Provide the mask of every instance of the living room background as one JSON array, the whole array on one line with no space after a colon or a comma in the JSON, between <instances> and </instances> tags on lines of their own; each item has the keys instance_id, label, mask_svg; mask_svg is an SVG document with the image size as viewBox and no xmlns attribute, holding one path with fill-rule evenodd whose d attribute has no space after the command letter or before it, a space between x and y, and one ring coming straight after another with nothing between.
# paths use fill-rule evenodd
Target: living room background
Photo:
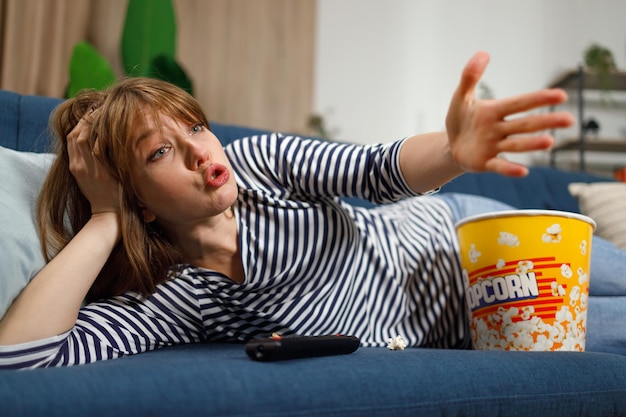
<instances>
[{"instance_id":1,"label":"living room background","mask_svg":"<svg viewBox=\"0 0 626 417\"><path fill-rule=\"evenodd\" d=\"M611 0L471 0L173 0L177 17L179 60L194 82L196 94L212 120L299 133L312 133L307 127L310 114L322 115L327 132L335 139L364 143L388 141L417 132L442 129L447 105L462 68L473 52L480 49L489 51L493 58L482 83L498 98L544 87L564 71L575 68L582 60L584 50L594 42L612 49L618 68L626 67L626 30L622 20L626 13L626 2ZM74 43L85 38L94 44L108 59L119 67L119 43L127 0L0 0L0 88L22 93L62 97L67 81L67 65ZM603 122L603 129L618 132L626 129L622 106L614 118Z\"/></svg>"},{"instance_id":2,"label":"living room background","mask_svg":"<svg viewBox=\"0 0 626 417\"><path fill-rule=\"evenodd\" d=\"M176 58L192 80L195 94L211 120L285 131L302 131L311 112L315 0L171 0L176 22ZM120 53L120 42L127 10L128 0L0 0L0 88L24 94L63 97L67 86L69 62L76 42L87 40L112 64L118 76L123 75ZM167 7L168 0L152 0L145 3L146 17L154 7Z\"/></svg>"},{"instance_id":3,"label":"living room background","mask_svg":"<svg viewBox=\"0 0 626 417\"><path fill-rule=\"evenodd\" d=\"M582 62L585 49L595 42L612 50L619 70L626 68L626 2L611 0L471 0L318 0L314 109L325 116L329 130L335 130L339 139L363 143L386 141L418 132L442 129L449 100L465 63L476 50L487 50L493 57L483 80L497 99L546 87L564 71L574 69ZM625 106L599 108L604 134L617 137L626 126ZM509 156L523 162L545 163L548 156L544 155ZM626 103L619 94L612 94L618 103ZM576 110L573 94L569 109Z\"/></svg>"}]
</instances>

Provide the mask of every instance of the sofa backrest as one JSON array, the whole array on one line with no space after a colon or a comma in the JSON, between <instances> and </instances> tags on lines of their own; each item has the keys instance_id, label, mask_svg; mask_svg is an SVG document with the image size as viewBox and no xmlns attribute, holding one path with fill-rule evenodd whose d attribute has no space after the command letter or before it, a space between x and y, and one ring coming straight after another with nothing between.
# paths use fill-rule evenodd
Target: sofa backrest
<instances>
[{"instance_id":1,"label":"sofa backrest","mask_svg":"<svg viewBox=\"0 0 626 417\"><path fill-rule=\"evenodd\" d=\"M44 152L49 150L50 138L48 127L49 116L54 109L63 99L24 95L0 89L0 146L17 150L31 152Z\"/></svg>"},{"instance_id":2,"label":"sofa backrest","mask_svg":"<svg viewBox=\"0 0 626 417\"><path fill-rule=\"evenodd\" d=\"M456 178L442 187L441 192L454 192L479 195L495 199L506 203L516 208L525 209L536 209L559 210L580 213L579 203L568 191L569 183L581 182L585 183L615 181L614 179L582 172L572 172L550 167L532 167L526 177L516 178L508 177L493 173L465 174Z\"/></svg>"},{"instance_id":3,"label":"sofa backrest","mask_svg":"<svg viewBox=\"0 0 626 417\"><path fill-rule=\"evenodd\" d=\"M24 95L0 89L0 146L21 151L34 152L47 152L51 150L52 139L48 127L49 118L54 108L61 103L64 99L30 95ZM269 132L269 130L211 122L211 129L224 145L228 144L235 139Z\"/></svg>"}]
</instances>

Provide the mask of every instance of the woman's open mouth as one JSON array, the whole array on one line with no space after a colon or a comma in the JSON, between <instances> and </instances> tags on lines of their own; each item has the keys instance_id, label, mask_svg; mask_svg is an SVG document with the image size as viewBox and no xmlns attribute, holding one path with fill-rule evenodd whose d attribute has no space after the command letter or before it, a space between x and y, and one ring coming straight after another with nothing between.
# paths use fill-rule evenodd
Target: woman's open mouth
<instances>
[{"instance_id":1,"label":"woman's open mouth","mask_svg":"<svg viewBox=\"0 0 626 417\"><path fill-rule=\"evenodd\" d=\"M213 163L207 168L205 180L208 187L220 187L226 183L230 179L230 174L226 166L222 164L217 163Z\"/></svg>"}]
</instances>

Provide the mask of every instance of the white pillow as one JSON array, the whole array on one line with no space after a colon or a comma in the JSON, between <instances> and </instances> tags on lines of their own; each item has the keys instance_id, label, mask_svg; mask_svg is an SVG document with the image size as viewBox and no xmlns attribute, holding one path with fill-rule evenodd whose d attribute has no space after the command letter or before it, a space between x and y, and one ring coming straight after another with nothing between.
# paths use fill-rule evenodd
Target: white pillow
<instances>
[{"instance_id":1,"label":"white pillow","mask_svg":"<svg viewBox=\"0 0 626 417\"><path fill-rule=\"evenodd\" d=\"M53 159L53 154L30 153L21 152L6 148L0 146L0 239L2 246L0 253L0 317L2 317L14 299L30 280L44 265L44 259L42 253L35 220L35 208L37 197L49 168Z\"/></svg>"},{"instance_id":2,"label":"white pillow","mask_svg":"<svg viewBox=\"0 0 626 417\"><path fill-rule=\"evenodd\" d=\"M589 216L596 222L597 226L595 234L611 242L622 249L626 249L626 184L621 182L599 182L597 183L571 183L568 188L570 193L578 200L581 214Z\"/></svg>"}]
</instances>

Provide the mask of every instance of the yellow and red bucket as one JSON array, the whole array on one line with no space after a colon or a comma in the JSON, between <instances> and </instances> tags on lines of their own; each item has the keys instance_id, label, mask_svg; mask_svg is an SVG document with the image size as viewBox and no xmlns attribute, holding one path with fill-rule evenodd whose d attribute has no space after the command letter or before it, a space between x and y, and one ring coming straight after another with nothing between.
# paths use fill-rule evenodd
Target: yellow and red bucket
<instances>
[{"instance_id":1,"label":"yellow and red bucket","mask_svg":"<svg viewBox=\"0 0 626 417\"><path fill-rule=\"evenodd\" d=\"M591 246L595 221L577 213L547 210L512 210L484 214L465 218L456 224L468 306L471 313L470 326L473 348L487 350L529 350L550 351L554 350L583 351L585 347Z\"/></svg>"}]
</instances>

